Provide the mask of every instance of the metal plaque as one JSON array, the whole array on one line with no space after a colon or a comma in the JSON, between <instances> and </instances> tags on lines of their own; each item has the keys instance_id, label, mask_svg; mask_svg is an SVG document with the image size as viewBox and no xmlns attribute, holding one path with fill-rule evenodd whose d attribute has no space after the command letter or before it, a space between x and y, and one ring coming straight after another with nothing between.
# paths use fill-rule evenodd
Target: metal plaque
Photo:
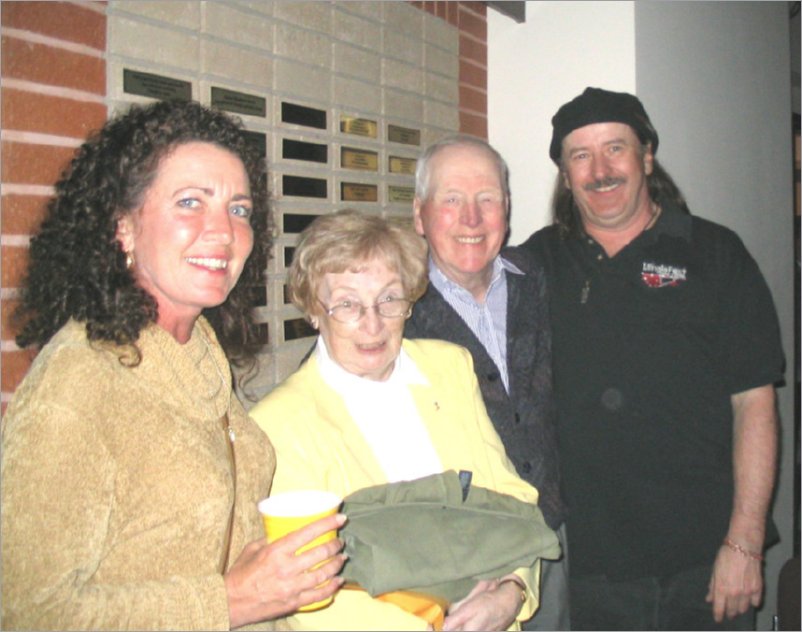
<instances>
[{"instance_id":1,"label":"metal plaque","mask_svg":"<svg viewBox=\"0 0 802 632\"><path fill-rule=\"evenodd\" d=\"M392 203L410 203L414 201L415 193L414 187L397 186L393 185L388 185L388 201Z\"/></svg>"},{"instance_id":2,"label":"metal plaque","mask_svg":"<svg viewBox=\"0 0 802 632\"><path fill-rule=\"evenodd\" d=\"M343 182L341 185L341 201L376 202L378 199L378 185L354 183L347 183Z\"/></svg>"},{"instance_id":3,"label":"metal plaque","mask_svg":"<svg viewBox=\"0 0 802 632\"><path fill-rule=\"evenodd\" d=\"M294 255L295 247L284 247L284 267L289 268L292 262Z\"/></svg>"},{"instance_id":4,"label":"metal plaque","mask_svg":"<svg viewBox=\"0 0 802 632\"><path fill-rule=\"evenodd\" d=\"M258 323L257 326L258 332L257 334L260 345L265 346L269 345L270 340L269 337L269 328L268 323Z\"/></svg>"},{"instance_id":5,"label":"metal plaque","mask_svg":"<svg viewBox=\"0 0 802 632\"><path fill-rule=\"evenodd\" d=\"M192 99L192 89L191 82L179 80L164 76L127 69L123 69L123 89L125 93L154 98L161 100L177 100L188 101Z\"/></svg>"},{"instance_id":6,"label":"metal plaque","mask_svg":"<svg viewBox=\"0 0 802 632\"><path fill-rule=\"evenodd\" d=\"M390 173L413 175L415 174L417 160L413 158L407 158L394 156L390 156L388 161L389 163L388 167Z\"/></svg>"},{"instance_id":7,"label":"metal plaque","mask_svg":"<svg viewBox=\"0 0 802 632\"><path fill-rule=\"evenodd\" d=\"M378 171L378 153L373 151L368 151L347 147L341 147L341 168L354 169L373 171Z\"/></svg>"},{"instance_id":8,"label":"metal plaque","mask_svg":"<svg viewBox=\"0 0 802 632\"><path fill-rule=\"evenodd\" d=\"M326 111L287 102L282 102L281 107L282 116L281 117L282 122L294 124L321 129L327 129L327 118Z\"/></svg>"},{"instance_id":9,"label":"metal plaque","mask_svg":"<svg viewBox=\"0 0 802 632\"><path fill-rule=\"evenodd\" d=\"M263 307L267 305L267 295L265 286L252 286L248 289L251 296L251 307Z\"/></svg>"},{"instance_id":10,"label":"metal plaque","mask_svg":"<svg viewBox=\"0 0 802 632\"><path fill-rule=\"evenodd\" d=\"M242 130L241 132L248 144L255 148L261 158L265 158L267 153L266 142L266 134L259 132L250 131L246 130Z\"/></svg>"},{"instance_id":11,"label":"metal plaque","mask_svg":"<svg viewBox=\"0 0 802 632\"><path fill-rule=\"evenodd\" d=\"M298 141L290 139L282 139L282 158L287 159L292 159L315 162L324 164L328 162L328 145L303 141Z\"/></svg>"},{"instance_id":12,"label":"metal plaque","mask_svg":"<svg viewBox=\"0 0 802 632\"><path fill-rule=\"evenodd\" d=\"M312 336L316 336L318 332L303 318L298 318L284 321L284 337L285 341L288 341Z\"/></svg>"},{"instance_id":13,"label":"metal plaque","mask_svg":"<svg viewBox=\"0 0 802 632\"><path fill-rule=\"evenodd\" d=\"M376 138L378 129L376 121L362 118L358 118L342 115L340 122L340 132L372 138Z\"/></svg>"},{"instance_id":14,"label":"metal plaque","mask_svg":"<svg viewBox=\"0 0 802 632\"><path fill-rule=\"evenodd\" d=\"M388 141L405 144L420 146L420 141L421 133L419 129L409 128L393 125L388 125Z\"/></svg>"},{"instance_id":15,"label":"metal plaque","mask_svg":"<svg viewBox=\"0 0 802 632\"><path fill-rule=\"evenodd\" d=\"M262 117L266 117L266 99L258 96L217 87L211 87L211 105L219 109L240 114Z\"/></svg>"},{"instance_id":16,"label":"metal plaque","mask_svg":"<svg viewBox=\"0 0 802 632\"><path fill-rule=\"evenodd\" d=\"M284 213L282 217L282 228L284 234L295 234L301 232L319 216L315 215L298 214L288 213Z\"/></svg>"},{"instance_id":17,"label":"metal plaque","mask_svg":"<svg viewBox=\"0 0 802 632\"><path fill-rule=\"evenodd\" d=\"M282 178L283 185L282 189L285 196L293 196L317 198L324 199L328 197L327 184L327 179L306 177L287 175L283 175Z\"/></svg>"}]
</instances>

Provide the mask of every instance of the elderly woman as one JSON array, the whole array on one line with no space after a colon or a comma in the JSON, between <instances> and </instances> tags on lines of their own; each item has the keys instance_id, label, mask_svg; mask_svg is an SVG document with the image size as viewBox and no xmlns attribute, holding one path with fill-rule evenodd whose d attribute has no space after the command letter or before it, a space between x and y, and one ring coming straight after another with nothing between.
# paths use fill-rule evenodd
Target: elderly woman
<instances>
[{"instance_id":1,"label":"elderly woman","mask_svg":"<svg viewBox=\"0 0 802 632\"><path fill-rule=\"evenodd\" d=\"M537 491L517 476L484 408L467 350L439 340L403 340L404 323L427 284L426 243L409 227L378 217L349 210L317 218L301 235L288 276L292 301L320 333L314 352L299 369L251 410L251 415L270 436L278 453L273 492L305 488L330 490L344 497L369 486L417 479L448 470L471 470L474 484L532 503L537 502ZM478 582L470 594L450 607L443 629L500 630L530 617L537 602L536 564L501 577ZM292 629L346 630L365 629L427 629L428 622L395 605L373 598L366 592L341 589L330 608L292 616L278 623Z\"/></svg>"},{"instance_id":2,"label":"elderly woman","mask_svg":"<svg viewBox=\"0 0 802 632\"><path fill-rule=\"evenodd\" d=\"M248 302L251 284L259 280L267 251L267 207L263 164L250 150L237 122L195 103L155 103L112 119L81 148L58 184L40 233L32 241L20 315L26 319L17 343L41 348L2 421L2 620L4 629L226 629L281 616L334 593L341 582L335 576L343 564L337 540L295 557L295 549L343 522L343 517L328 518L276 544L266 544L256 504L268 494L275 461L272 445L234 397L229 361L244 364L252 358L256 340Z\"/></svg>"}]
</instances>

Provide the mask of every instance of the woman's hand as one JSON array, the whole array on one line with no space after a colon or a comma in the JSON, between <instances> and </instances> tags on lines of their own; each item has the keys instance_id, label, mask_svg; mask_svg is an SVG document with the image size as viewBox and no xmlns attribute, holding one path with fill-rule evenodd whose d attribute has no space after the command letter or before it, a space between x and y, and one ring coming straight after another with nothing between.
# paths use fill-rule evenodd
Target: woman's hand
<instances>
[{"instance_id":1,"label":"woman's hand","mask_svg":"<svg viewBox=\"0 0 802 632\"><path fill-rule=\"evenodd\" d=\"M345 523L345 516L338 514L315 522L270 544L263 538L252 542L247 545L224 577L229 607L230 627L235 628L253 622L280 617L294 612L300 607L329 597L339 589L343 582L342 577L336 577L347 557L343 554L337 555L343 546L342 540L335 539L297 555L296 551L327 531L338 529ZM313 567L325 561L318 569Z\"/></svg>"},{"instance_id":2,"label":"woman's hand","mask_svg":"<svg viewBox=\"0 0 802 632\"><path fill-rule=\"evenodd\" d=\"M521 593L521 586L515 581L501 581L512 578L508 577L490 580L480 580L466 598L450 606L448 616L444 619L443 630L454 631L506 630L514 621L522 606Z\"/></svg>"}]
</instances>

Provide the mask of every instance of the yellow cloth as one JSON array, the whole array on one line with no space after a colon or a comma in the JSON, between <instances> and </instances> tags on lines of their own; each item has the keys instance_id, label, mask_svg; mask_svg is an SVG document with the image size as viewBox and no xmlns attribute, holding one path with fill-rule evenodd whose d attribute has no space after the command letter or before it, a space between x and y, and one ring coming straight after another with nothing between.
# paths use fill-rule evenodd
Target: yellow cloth
<instances>
[{"instance_id":1,"label":"yellow cloth","mask_svg":"<svg viewBox=\"0 0 802 632\"><path fill-rule=\"evenodd\" d=\"M395 605L403 610L424 620L436 631L442 630L444 620L448 607L448 603L436 597L412 591L394 591L374 597L379 601ZM341 590L363 590L359 585L351 584L345 584Z\"/></svg>"},{"instance_id":2,"label":"yellow cloth","mask_svg":"<svg viewBox=\"0 0 802 632\"><path fill-rule=\"evenodd\" d=\"M123 367L111 347L87 342L84 326L71 321L42 349L2 419L2 629L229 629L228 607L221 567L233 493L230 458L220 418L228 409L231 391L229 367L209 325L201 317L194 328L191 340L182 346L158 326L152 325L140 334L141 364L134 368ZM237 496L229 559L231 565L246 544L264 534L255 503L268 493L275 458L270 443L233 397L230 420L236 434Z\"/></svg>"},{"instance_id":3,"label":"yellow cloth","mask_svg":"<svg viewBox=\"0 0 802 632\"><path fill-rule=\"evenodd\" d=\"M357 426L351 419L341 397L323 381L314 355L296 372L252 409L249 413L269 435L277 451L277 468L271 493L297 489L326 489L345 497L353 491L388 481ZM448 342L429 340L403 341L403 348L430 383L409 387L444 469L473 471L473 484L508 494L525 501L537 502L538 493L533 487L518 477L486 412L474 373L470 354L464 349ZM280 629L336 630L403 630L426 629L427 621L356 591L340 591L330 607L310 613L302 613L276 621ZM532 568L517 571L527 587L527 600L519 615L519 620L529 619L537 605L539 563Z\"/></svg>"}]
</instances>

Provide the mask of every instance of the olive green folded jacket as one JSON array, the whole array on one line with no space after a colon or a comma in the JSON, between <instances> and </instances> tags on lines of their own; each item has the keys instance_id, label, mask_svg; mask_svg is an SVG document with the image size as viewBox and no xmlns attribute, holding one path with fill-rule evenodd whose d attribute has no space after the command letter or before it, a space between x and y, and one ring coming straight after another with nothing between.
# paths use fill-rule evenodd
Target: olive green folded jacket
<instances>
[{"instance_id":1,"label":"olive green folded jacket","mask_svg":"<svg viewBox=\"0 0 802 632\"><path fill-rule=\"evenodd\" d=\"M356 491L345 499L343 511L349 518L341 533L349 559L342 573L346 579L357 583L373 596L396 590L412 590L436 596L451 602L463 598L478 580L500 577L520 568L533 566L537 559L557 559L561 553L556 534L547 526L537 505L488 489L470 485L470 473L451 470L412 481L377 485Z\"/></svg>"}]
</instances>

